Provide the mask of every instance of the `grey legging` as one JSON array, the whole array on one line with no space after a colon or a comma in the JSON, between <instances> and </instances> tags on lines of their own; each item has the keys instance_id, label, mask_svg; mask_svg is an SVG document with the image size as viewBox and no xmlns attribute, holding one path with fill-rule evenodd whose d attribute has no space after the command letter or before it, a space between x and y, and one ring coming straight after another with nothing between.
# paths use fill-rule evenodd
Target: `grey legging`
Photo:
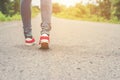
<instances>
[{"instance_id":1,"label":"grey legging","mask_svg":"<svg viewBox=\"0 0 120 80\"><path fill-rule=\"evenodd\" d=\"M31 0L22 0L20 1L21 5L21 13L23 25L24 32L25 38L30 37L32 37L31 20ZM51 0L40 0L41 2L41 14L42 20L41 27L42 29L41 34L45 33L49 35L49 31L51 30L51 19L52 9L52 5Z\"/></svg>"}]
</instances>

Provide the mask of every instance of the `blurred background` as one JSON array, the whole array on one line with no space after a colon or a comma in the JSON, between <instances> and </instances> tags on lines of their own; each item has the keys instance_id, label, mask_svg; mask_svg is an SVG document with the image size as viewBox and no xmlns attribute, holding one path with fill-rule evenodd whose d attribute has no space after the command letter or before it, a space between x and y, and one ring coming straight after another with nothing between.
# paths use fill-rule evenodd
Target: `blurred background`
<instances>
[{"instance_id":1,"label":"blurred background","mask_svg":"<svg viewBox=\"0 0 120 80\"><path fill-rule=\"evenodd\" d=\"M53 16L61 18L63 18L75 20L83 20L88 21L103 22L114 23L118 23L119 25L120 21L120 0L63 0L65 1L61 0L52 0L53 10ZM19 20L21 19L20 14L20 0L1 0L0 3L0 21L6 21ZM32 17L34 17L39 14L40 10L40 0L33 0L32 3Z\"/></svg>"}]
</instances>

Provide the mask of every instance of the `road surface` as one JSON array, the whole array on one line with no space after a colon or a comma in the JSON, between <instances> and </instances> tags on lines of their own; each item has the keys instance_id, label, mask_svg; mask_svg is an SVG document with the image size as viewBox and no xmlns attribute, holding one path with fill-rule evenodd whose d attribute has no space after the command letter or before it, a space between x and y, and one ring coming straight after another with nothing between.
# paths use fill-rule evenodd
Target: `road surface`
<instances>
[{"instance_id":1,"label":"road surface","mask_svg":"<svg viewBox=\"0 0 120 80\"><path fill-rule=\"evenodd\" d=\"M7 22L0 22L0 80L120 80L120 24L116 24L100 23L83 21L79 21L60 19L53 17L52 19L52 23L51 40L50 48L49 50L45 50L39 49L38 45L33 46L29 47L24 45L24 39L22 25L21 21ZM37 16L37 17L32 20L33 30L33 34L38 44L40 32L40 15Z\"/></svg>"}]
</instances>

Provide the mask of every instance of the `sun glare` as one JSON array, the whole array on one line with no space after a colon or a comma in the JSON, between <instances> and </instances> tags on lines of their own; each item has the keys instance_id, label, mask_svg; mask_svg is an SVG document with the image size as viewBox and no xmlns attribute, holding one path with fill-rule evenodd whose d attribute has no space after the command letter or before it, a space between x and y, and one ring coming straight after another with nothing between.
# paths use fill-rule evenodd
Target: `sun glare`
<instances>
[{"instance_id":1,"label":"sun glare","mask_svg":"<svg viewBox=\"0 0 120 80\"><path fill-rule=\"evenodd\" d=\"M96 0L63 0L65 1L61 0L52 0L53 3L57 3L62 4L68 6L73 6L77 3L81 2L82 4L93 3L91 4L96 4ZM34 5L38 5L39 7L39 4L40 0L33 0L32 3Z\"/></svg>"}]
</instances>

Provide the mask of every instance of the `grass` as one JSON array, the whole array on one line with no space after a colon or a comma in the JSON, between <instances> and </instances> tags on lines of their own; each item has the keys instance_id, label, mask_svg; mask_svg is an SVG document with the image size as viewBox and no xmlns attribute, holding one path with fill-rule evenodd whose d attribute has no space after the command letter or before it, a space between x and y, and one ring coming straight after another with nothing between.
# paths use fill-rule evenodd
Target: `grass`
<instances>
[{"instance_id":1,"label":"grass","mask_svg":"<svg viewBox=\"0 0 120 80\"><path fill-rule=\"evenodd\" d=\"M55 14L52 15L59 18L62 18L74 20L80 20L87 21L100 22L112 23L116 24L120 24L120 20L116 19L118 18L113 16L110 20L108 20L102 17L99 17L95 15L84 16L81 18L82 17L77 17L73 15L69 15L63 12Z\"/></svg>"},{"instance_id":2,"label":"grass","mask_svg":"<svg viewBox=\"0 0 120 80\"><path fill-rule=\"evenodd\" d=\"M20 20L21 18L20 14L15 14L14 16L10 17L11 16L6 16L0 12L0 21L11 21L16 20Z\"/></svg>"}]
</instances>

